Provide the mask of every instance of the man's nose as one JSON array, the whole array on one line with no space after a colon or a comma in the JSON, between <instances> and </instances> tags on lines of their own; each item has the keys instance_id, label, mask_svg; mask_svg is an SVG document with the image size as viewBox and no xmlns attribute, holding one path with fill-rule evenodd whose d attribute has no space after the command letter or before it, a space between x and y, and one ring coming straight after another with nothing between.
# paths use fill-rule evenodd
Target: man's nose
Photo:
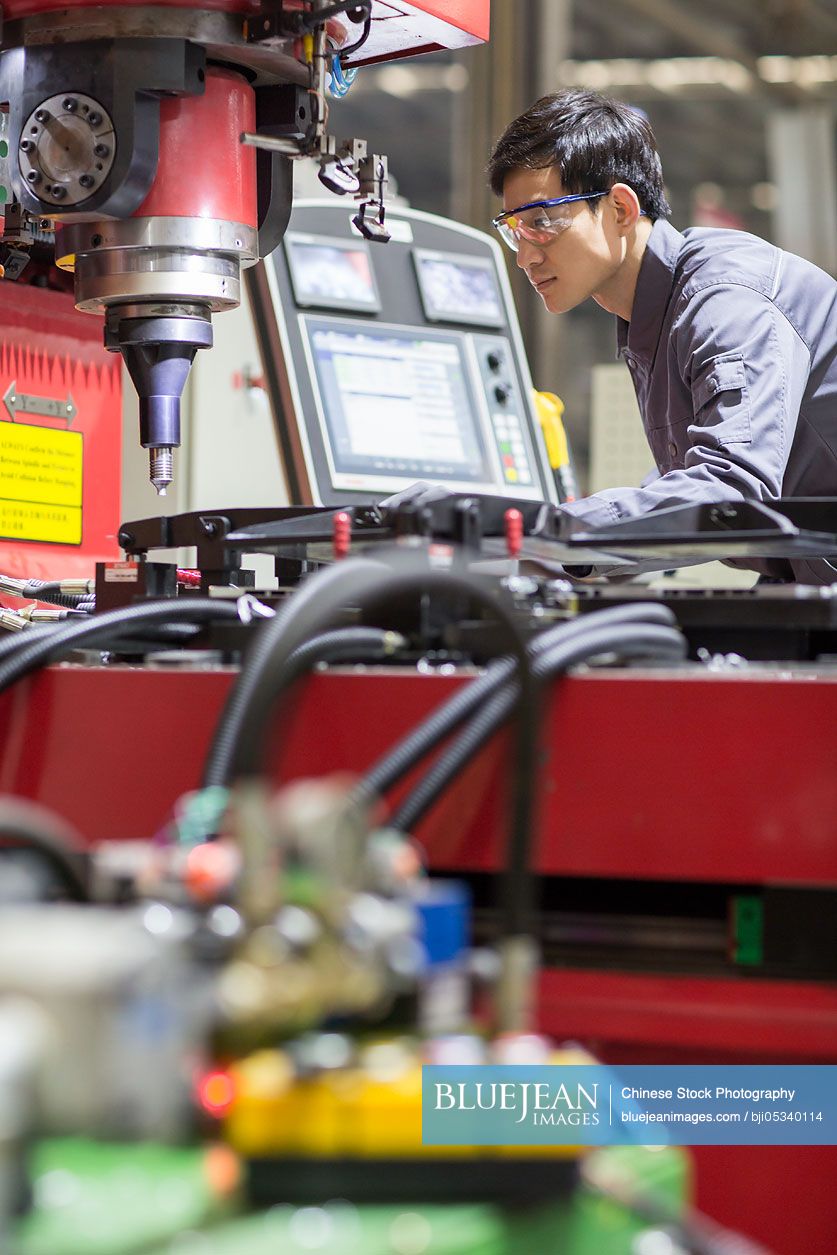
<instances>
[{"instance_id":1,"label":"man's nose","mask_svg":"<svg viewBox=\"0 0 837 1255\"><path fill-rule=\"evenodd\" d=\"M543 259L543 252L539 247L530 241L523 238L518 240L518 250L516 256L517 265L522 269L527 270L532 266L537 264Z\"/></svg>"}]
</instances>

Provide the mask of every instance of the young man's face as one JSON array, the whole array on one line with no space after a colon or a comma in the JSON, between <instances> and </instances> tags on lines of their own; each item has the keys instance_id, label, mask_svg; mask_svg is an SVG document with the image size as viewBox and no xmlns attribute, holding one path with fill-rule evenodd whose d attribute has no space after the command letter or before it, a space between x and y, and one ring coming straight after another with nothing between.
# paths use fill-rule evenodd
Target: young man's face
<instances>
[{"instance_id":1,"label":"young man's face","mask_svg":"<svg viewBox=\"0 0 837 1255\"><path fill-rule=\"evenodd\" d=\"M623 236L618 231L606 197L595 201L596 210L592 213L588 201L578 201L540 212L551 218L560 218L562 225L546 244L536 244L524 238L519 239L516 259L550 312L565 313L592 296L596 300L601 295L606 308L607 292L624 258ZM513 171L506 177L503 190L504 210L509 211L527 203L566 196L556 167L535 170L521 169ZM522 214L524 221L532 214Z\"/></svg>"}]
</instances>

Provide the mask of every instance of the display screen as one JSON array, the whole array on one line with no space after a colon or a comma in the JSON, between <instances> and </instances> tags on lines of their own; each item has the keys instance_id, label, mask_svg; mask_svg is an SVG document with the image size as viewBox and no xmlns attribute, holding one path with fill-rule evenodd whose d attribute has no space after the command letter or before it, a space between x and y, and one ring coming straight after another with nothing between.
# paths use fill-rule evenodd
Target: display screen
<instances>
[{"instance_id":1,"label":"display screen","mask_svg":"<svg viewBox=\"0 0 837 1255\"><path fill-rule=\"evenodd\" d=\"M343 240L335 238L288 233L284 241L295 299L299 306L377 312L381 307L367 246L363 240Z\"/></svg>"},{"instance_id":2,"label":"display screen","mask_svg":"<svg viewBox=\"0 0 837 1255\"><path fill-rule=\"evenodd\" d=\"M504 322L503 308L493 262L487 258L473 258L462 255L417 249L413 253L425 315L430 321L450 321L472 325L501 326Z\"/></svg>"},{"instance_id":3,"label":"display screen","mask_svg":"<svg viewBox=\"0 0 837 1255\"><path fill-rule=\"evenodd\" d=\"M373 491L424 478L478 490L490 490L500 473L489 456L466 360L464 338L459 332L435 333L416 328L359 327L347 321L303 317L303 323L318 393L320 415L336 487Z\"/></svg>"}]
</instances>

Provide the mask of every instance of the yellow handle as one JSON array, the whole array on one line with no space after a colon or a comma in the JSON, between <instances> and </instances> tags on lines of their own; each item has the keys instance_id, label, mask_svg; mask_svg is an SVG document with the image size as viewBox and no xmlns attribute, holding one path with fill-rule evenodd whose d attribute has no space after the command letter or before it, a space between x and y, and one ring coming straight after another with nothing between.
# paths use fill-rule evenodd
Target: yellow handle
<instances>
[{"instance_id":1,"label":"yellow handle","mask_svg":"<svg viewBox=\"0 0 837 1255\"><path fill-rule=\"evenodd\" d=\"M536 412L543 433L551 469L556 470L569 464L569 450L563 420L565 405L558 396L550 392L543 392L535 390L533 394Z\"/></svg>"}]
</instances>

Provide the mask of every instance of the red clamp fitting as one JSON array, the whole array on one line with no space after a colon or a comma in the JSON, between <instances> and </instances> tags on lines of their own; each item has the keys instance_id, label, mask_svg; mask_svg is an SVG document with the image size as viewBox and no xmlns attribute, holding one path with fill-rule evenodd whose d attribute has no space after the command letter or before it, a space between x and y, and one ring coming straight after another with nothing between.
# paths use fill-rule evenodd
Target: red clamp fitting
<instances>
[{"instance_id":1,"label":"red clamp fitting","mask_svg":"<svg viewBox=\"0 0 837 1255\"><path fill-rule=\"evenodd\" d=\"M514 508L510 508L505 511L504 518L504 530L508 554L512 558L517 558L521 552L523 537L523 516L520 510Z\"/></svg>"},{"instance_id":2,"label":"red clamp fitting","mask_svg":"<svg viewBox=\"0 0 837 1255\"><path fill-rule=\"evenodd\" d=\"M338 560L347 557L349 553L351 540L351 517L346 511L338 511L333 517L333 536L332 541L334 558Z\"/></svg>"}]
</instances>

